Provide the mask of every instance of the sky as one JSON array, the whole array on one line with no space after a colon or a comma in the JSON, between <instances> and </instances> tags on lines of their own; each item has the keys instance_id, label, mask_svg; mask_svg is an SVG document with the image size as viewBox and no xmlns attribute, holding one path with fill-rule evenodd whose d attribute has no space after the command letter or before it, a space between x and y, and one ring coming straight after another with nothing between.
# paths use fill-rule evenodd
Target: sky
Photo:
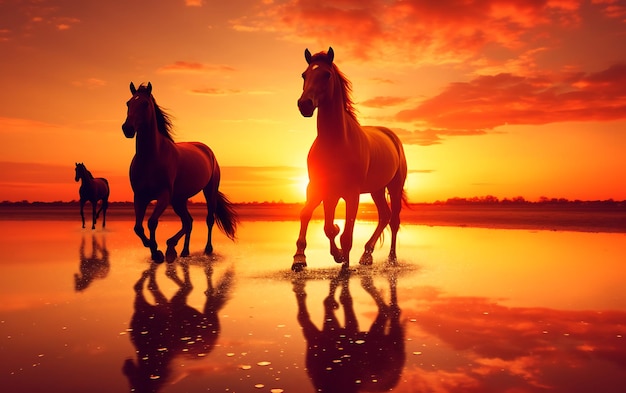
<instances>
[{"instance_id":1,"label":"sky","mask_svg":"<svg viewBox=\"0 0 626 393\"><path fill-rule=\"evenodd\" d=\"M301 74L305 69L304 48L314 53L334 48L336 64L352 83L358 119L364 125L383 125L396 131L404 143L409 168L406 189L410 202L432 202L449 198L492 195L501 199L522 196L531 201L544 197L590 200L605 199L626 200L626 2L619 0L226 0L112 0L97 2L73 0L0 0L0 201L77 201L79 185L74 182L74 163L83 161L95 176L109 179L112 201L132 201L128 172L136 141L124 137L121 128L126 116L126 101L130 98L129 83L152 83L156 103L172 114L176 141L201 141L213 148L223 172L221 190L236 202L272 201L301 202L305 199L307 153L316 135L316 119L301 117L296 104L302 90Z\"/></svg>"}]
</instances>

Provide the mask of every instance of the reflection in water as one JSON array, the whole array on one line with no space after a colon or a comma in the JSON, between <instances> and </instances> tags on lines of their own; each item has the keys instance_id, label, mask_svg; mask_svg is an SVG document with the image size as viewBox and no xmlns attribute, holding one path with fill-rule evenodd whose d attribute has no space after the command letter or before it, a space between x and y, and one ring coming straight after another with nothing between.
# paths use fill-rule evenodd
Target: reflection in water
<instances>
[{"instance_id":1,"label":"reflection in water","mask_svg":"<svg viewBox=\"0 0 626 393\"><path fill-rule=\"evenodd\" d=\"M180 287L171 299L167 299L157 285L155 274L158 265L153 263L149 269L143 272L141 277L134 286L135 294L134 313L130 322L131 340L136 349L137 360L127 359L122 369L128 380L132 391L143 392L158 392L172 378L170 364L175 358L183 356L193 359L202 358L213 350L220 332L218 313L227 302L233 282L233 269L227 270L215 288L212 280L213 266L209 263L204 267L207 280L206 302L202 313L187 304L188 297L193 288L190 280L188 263L181 263L183 274L183 279L178 278L175 265L168 265L167 276ZM148 288L154 298L155 304L149 303L144 295L143 286L148 279Z\"/></svg>"},{"instance_id":2,"label":"reflection in water","mask_svg":"<svg viewBox=\"0 0 626 393\"><path fill-rule=\"evenodd\" d=\"M86 253L86 243L85 236L82 237L79 251L80 257L79 273L74 274L75 288L76 292L85 290L93 281L95 279L104 279L108 274L110 269L109 254L106 245L106 237L103 235L101 243L99 243L95 235L92 234L91 254Z\"/></svg>"},{"instance_id":3,"label":"reflection in water","mask_svg":"<svg viewBox=\"0 0 626 393\"><path fill-rule=\"evenodd\" d=\"M371 270L367 269L361 275L361 286L374 300L378 309L377 316L368 331L360 331L349 286L351 272L343 271L337 276L331 279L329 294L324 300L324 321L321 331L312 321L306 306L305 282L301 275L294 283L293 289L296 295L298 310L298 320L307 343L306 366L310 378L317 392L388 391L397 385L406 360L405 353L404 328L400 322L400 309L398 305L396 292L397 278L395 271L390 271L388 278L390 289L390 305L386 304L381 293L374 285ZM344 311L344 326L342 327L334 312L340 307L335 298L335 291L341 286L339 300Z\"/></svg>"}]
</instances>

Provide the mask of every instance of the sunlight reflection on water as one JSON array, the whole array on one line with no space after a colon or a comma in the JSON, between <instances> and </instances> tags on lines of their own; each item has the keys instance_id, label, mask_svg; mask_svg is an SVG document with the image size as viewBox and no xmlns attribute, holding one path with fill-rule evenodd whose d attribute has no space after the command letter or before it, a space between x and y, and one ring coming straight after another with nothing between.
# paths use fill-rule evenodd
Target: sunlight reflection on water
<instances>
[{"instance_id":1,"label":"sunlight reflection on water","mask_svg":"<svg viewBox=\"0 0 626 393\"><path fill-rule=\"evenodd\" d=\"M197 219L191 241L192 256L176 263L174 276L162 265L155 268L151 285L149 254L132 231L131 221L111 221L106 230L82 230L79 223L66 221L0 221L2 259L0 281L0 384L15 392L45 391L51 385L63 391L128 391L130 384L164 392L207 391L259 391L312 392L318 389L346 392L387 386L398 392L429 391L542 391L545 387L557 392L618 391L626 376L626 300L623 295L626 274L621 262L626 250L626 235L618 234L486 229L403 225L398 238L399 267L385 266L389 237L375 252L373 268L352 267L350 276L339 276L339 266L332 261L320 221L310 223L307 252L309 267L305 274L295 275L289 271L298 229L298 222L243 222L236 244L215 233L215 258L201 256L207 229ZM356 261L375 224L358 222L351 260ZM177 229L176 221L163 221L158 230L160 244ZM377 367L369 370L368 359Z\"/></svg>"}]
</instances>

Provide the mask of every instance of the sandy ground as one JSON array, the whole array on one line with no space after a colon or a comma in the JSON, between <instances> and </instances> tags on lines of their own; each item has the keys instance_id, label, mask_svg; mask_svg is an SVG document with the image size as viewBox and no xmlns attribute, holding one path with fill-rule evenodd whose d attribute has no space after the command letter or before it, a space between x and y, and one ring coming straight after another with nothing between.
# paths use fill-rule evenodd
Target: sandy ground
<instances>
[{"instance_id":1,"label":"sandy ground","mask_svg":"<svg viewBox=\"0 0 626 393\"><path fill-rule=\"evenodd\" d=\"M547 205L533 204L518 206L506 205L484 206L466 206L419 204L413 204L403 209L401 217L403 223L433 226L451 226L511 229L563 230L572 231L620 233L626 233L626 207L618 205ZM15 205L0 205L0 219L48 219L75 220L79 215L79 206L42 204L21 206ZM302 204L237 204L237 210L242 220L285 221L297 221ZM109 207L109 219L132 219L134 215L132 204L118 204ZM377 215L373 205L362 204L357 219L366 221L377 220ZM196 220L202 220L205 213L205 205L198 203L190 204L190 211ZM163 220L177 220L174 214L169 208L163 216ZM315 210L314 219L323 219L322 207ZM91 205L87 204L85 210L86 221L91 215ZM344 217L341 204L337 211L337 218Z\"/></svg>"}]
</instances>

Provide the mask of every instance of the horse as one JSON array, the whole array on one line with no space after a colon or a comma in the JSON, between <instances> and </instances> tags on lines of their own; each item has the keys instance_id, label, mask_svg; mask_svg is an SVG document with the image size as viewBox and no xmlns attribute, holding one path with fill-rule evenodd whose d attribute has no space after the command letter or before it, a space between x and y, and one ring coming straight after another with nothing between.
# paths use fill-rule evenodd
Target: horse
<instances>
[{"instance_id":1,"label":"horse","mask_svg":"<svg viewBox=\"0 0 626 393\"><path fill-rule=\"evenodd\" d=\"M95 178L83 163L75 163L75 181L83 180L79 189L80 203L80 211L82 222L82 228L85 228L85 221L83 209L86 202L89 201L92 205L92 229L95 229L96 221L102 211L103 216L102 225L104 229L106 222L106 213L108 206L108 199L110 194L110 190L108 182L105 178ZM96 211L97 203L101 200L102 202L100 209Z\"/></svg>"},{"instance_id":2,"label":"horse","mask_svg":"<svg viewBox=\"0 0 626 393\"><path fill-rule=\"evenodd\" d=\"M214 222L230 240L235 239L238 216L233 205L223 193L218 190L220 181L220 168L213 152L207 145L199 142L174 142L171 132L172 124L170 115L158 106L153 96L151 83L136 88L131 81L130 88L132 96L127 103L127 117L121 128L128 139L136 136L136 152L130 165L129 177L134 194L135 223L134 231L146 247L150 248L152 260L158 263L164 262L164 255L158 248L156 240L156 231L159 217L170 204L181 220L182 228L166 242L167 246L165 258L169 264L177 258L176 246L181 237L185 236L181 257L189 256L189 245L193 219L188 210L187 203L189 198L202 191L206 200L207 211L206 222L208 229L208 237L204 252L207 256L214 252L211 240ZM144 234L143 221L148 204L153 200L157 200L154 209L147 223L150 238Z\"/></svg>"},{"instance_id":3,"label":"horse","mask_svg":"<svg viewBox=\"0 0 626 393\"><path fill-rule=\"evenodd\" d=\"M302 75L304 81L302 94L297 103L299 110L304 117L311 117L317 107L317 136L310 149L307 160L309 181L306 193L306 202L300 213L300 232L296 243L297 249L293 259L292 270L298 272L307 267L305 252L307 227L314 210L322 203L324 208L324 231L330 242L330 252L337 263L342 263L344 269L349 267L349 256L353 240L353 232L361 193L370 193L378 212L378 224L372 236L366 243L360 261L361 265L371 265L373 261L372 253L375 245L385 227L390 226L392 235L388 261L392 264L396 263L396 238L400 223L400 212L403 204L409 203L404 188L407 175L407 165L402 142L396 134L386 127L361 126L357 119L351 96L351 84L334 63L334 51L330 47L327 52L320 52L314 55L306 48L305 55L308 66ZM335 238L340 232L338 225L334 224L334 215L339 199L345 199L345 227L340 239L340 249L335 242ZM391 207L387 203L385 190L388 191Z\"/></svg>"},{"instance_id":4,"label":"horse","mask_svg":"<svg viewBox=\"0 0 626 393\"><path fill-rule=\"evenodd\" d=\"M324 314L322 327L318 328L312 320L306 304L305 278L300 274L293 282L293 290L296 296L298 311L297 318L307 344L306 357L306 370L317 392L332 392L355 393L362 391L391 391L398 384L406 361L405 340L405 329L400 317L401 313L397 298L397 273L392 271L387 275L390 291L390 303L385 302L381 291L375 287L371 269L366 269L361 276L361 286L372 298L377 306L377 315L368 330L361 330L349 288L350 272L342 270L337 276L330 279L329 295L323 300ZM336 313L341 304L343 308L343 326L339 321ZM335 292L341 286L339 302L335 301Z\"/></svg>"}]
</instances>

